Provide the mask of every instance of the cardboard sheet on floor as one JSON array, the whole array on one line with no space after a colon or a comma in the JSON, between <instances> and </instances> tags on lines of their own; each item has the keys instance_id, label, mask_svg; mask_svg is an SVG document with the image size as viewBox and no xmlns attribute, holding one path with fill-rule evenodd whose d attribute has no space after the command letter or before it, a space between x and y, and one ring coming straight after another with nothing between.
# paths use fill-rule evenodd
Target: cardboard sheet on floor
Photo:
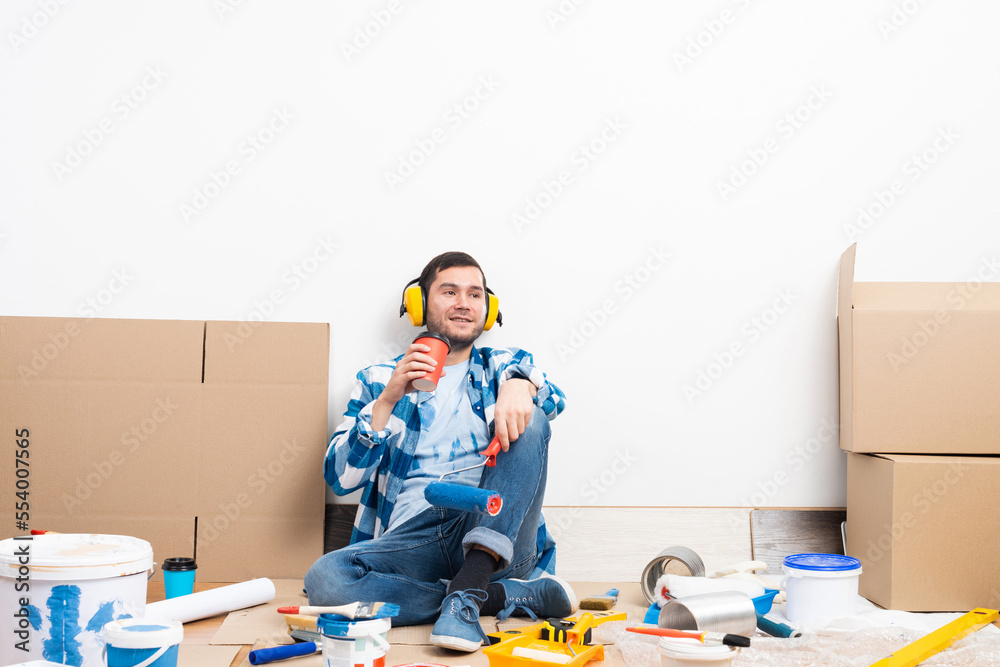
<instances>
[{"instance_id":1,"label":"cardboard sheet on floor","mask_svg":"<svg viewBox=\"0 0 1000 667\"><path fill-rule=\"evenodd\" d=\"M270 645L288 644L293 641L288 634L284 615L277 613L279 607L309 604L303 590L303 580L296 579L273 580L276 591L275 599L270 603L232 612L228 615L210 643L214 645L251 645L258 641L270 642ZM413 626L392 628L388 635L389 642L394 645L427 645L432 625ZM484 625L489 633L495 630L495 624Z\"/></svg>"},{"instance_id":2,"label":"cardboard sheet on floor","mask_svg":"<svg viewBox=\"0 0 1000 667\"><path fill-rule=\"evenodd\" d=\"M230 665L242 647L239 646L217 646L181 644L178 655L177 667L202 667L206 665Z\"/></svg>"},{"instance_id":3,"label":"cardboard sheet on floor","mask_svg":"<svg viewBox=\"0 0 1000 667\"><path fill-rule=\"evenodd\" d=\"M488 658L480 651L470 654L444 650L436 647L399 644L393 644L386 655L386 665L400 665L430 663L434 664L475 667L489 667ZM294 667L324 667L325 663L320 652L313 655L294 659ZM616 667L624 663L620 661L616 663L610 663L606 660L601 667ZM239 663L239 667L251 667L248 657ZM269 645L262 642L254 646L254 648L263 648Z\"/></svg>"},{"instance_id":4,"label":"cardboard sheet on floor","mask_svg":"<svg viewBox=\"0 0 1000 667\"><path fill-rule=\"evenodd\" d=\"M277 613L278 607L301 605L307 604L307 599L303 592L303 581L299 579L274 579L275 597L270 603L232 612L227 616L222 625L209 643L213 645L253 645L257 640L271 641L275 643L291 643L291 639L288 635L284 615Z\"/></svg>"}]
</instances>

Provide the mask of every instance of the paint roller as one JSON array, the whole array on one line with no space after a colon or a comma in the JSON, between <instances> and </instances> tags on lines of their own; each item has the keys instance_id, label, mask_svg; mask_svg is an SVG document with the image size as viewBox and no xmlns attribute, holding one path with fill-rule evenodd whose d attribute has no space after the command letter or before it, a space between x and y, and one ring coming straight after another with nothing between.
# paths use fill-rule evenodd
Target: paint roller
<instances>
[{"instance_id":1,"label":"paint roller","mask_svg":"<svg viewBox=\"0 0 1000 667\"><path fill-rule=\"evenodd\" d=\"M498 492L443 481L446 476L486 466L495 468L496 462L496 454L501 450L501 444L497 435L481 454L486 457L484 461L475 465L445 473L436 481L429 484L425 489L425 499L433 506L464 511L473 511L494 516L498 514L502 507L502 499Z\"/></svg>"}]
</instances>

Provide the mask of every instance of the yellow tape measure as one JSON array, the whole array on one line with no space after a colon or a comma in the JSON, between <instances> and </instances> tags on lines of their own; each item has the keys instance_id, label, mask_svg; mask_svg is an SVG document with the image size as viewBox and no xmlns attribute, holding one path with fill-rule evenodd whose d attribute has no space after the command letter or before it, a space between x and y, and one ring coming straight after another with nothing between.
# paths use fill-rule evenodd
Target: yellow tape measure
<instances>
[{"instance_id":1,"label":"yellow tape measure","mask_svg":"<svg viewBox=\"0 0 1000 667\"><path fill-rule=\"evenodd\" d=\"M991 623L1000 617L1000 611L982 608L976 608L955 620L896 651L891 655L871 665L871 667L912 667L945 649L957 641Z\"/></svg>"}]
</instances>

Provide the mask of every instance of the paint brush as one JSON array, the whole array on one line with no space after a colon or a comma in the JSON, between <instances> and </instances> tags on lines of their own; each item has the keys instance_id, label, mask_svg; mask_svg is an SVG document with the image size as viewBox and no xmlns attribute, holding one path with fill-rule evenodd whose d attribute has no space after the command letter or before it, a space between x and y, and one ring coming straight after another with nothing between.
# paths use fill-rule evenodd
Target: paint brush
<instances>
[{"instance_id":1,"label":"paint brush","mask_svg":"<svg viewBox=\"0 0 1000 667\"><path fill-rule=\"evenodd\" d=\"M695 632L653 627L638 626L625 628L627 631L651 635L670 637L695 639L705 644L745 647L750 647L750 639L741 635L730 634L718 632Z\"/></svg>"},{"instance_id":2,"label":"paint brush","mask_svg":"<svg viewBox=\"0 0 1000 667\"><path fill-rule=\"evenodd\" d=\"M358 619L368 619L398 616L400 609L398 605L384 602L356 602L345 605L335 606L298 606L280 607L277 611L282 614L301 614L306 615L335 614L351 620Z\"/></svg>"},{"instance_id":3,"label":"paint brush","mask_svg":"<svg viewBox=\"0 0 1000 667\"><path fill-rule=\"evenodd\" d=\"M579 601L579 609L596 610L605 611L611 609L617 602L619 592L617 588L612 588L602 595L588 597Z\"/></svg>"}]
</instances>

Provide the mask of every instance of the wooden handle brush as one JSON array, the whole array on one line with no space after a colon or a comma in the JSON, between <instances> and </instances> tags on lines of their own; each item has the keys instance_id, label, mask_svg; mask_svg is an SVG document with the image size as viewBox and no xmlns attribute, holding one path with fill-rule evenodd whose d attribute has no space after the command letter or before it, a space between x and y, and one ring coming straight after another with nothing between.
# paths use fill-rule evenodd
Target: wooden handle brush
<instances>
[{"instance_id":1,"label":"wooden handle brush","mask_svg":"<svg viewBox=\"0 0 1000 667\"><path fill-rule=\"evenodd\" d=\"M679 638L686 638L695 639L707 644L746 647L750 647L750 639L741 635L716 632L699 632L685 631L663 628L638 626L625 628L627 631L651 635Z\"/></svg>"}]
</instances>

